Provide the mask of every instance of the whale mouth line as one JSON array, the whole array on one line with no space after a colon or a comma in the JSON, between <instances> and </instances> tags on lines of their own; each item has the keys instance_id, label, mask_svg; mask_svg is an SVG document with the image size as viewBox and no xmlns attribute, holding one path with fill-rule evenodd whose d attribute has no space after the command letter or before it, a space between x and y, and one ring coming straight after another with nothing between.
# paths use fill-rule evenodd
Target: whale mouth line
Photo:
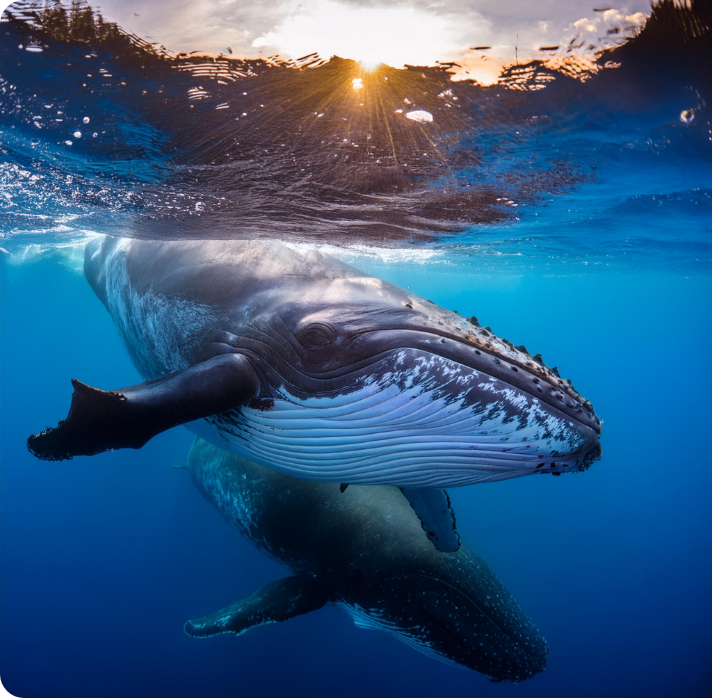
<instances>
[{"instance_id":1,"label":"whale mouth line","mask_svg":"<svg viewBox=\"0 0 712 698\"><path fill-rule=\"evenodd\" d=\"M565 402L567 397L576 403L568 407L578 406L580 410L587 410L593 422L597 425L594 429L600 431L600 423L590 402L578 393L569 382L562 379L544 364L527 353L528 361L516 356L509 356L470 338L464 339L460 336L434 327L421 328L413 327L396 327L384 329L380 328L359 330L351 336L350 343L361 337L381 332L406 332L433 338L443 342L443 340L455 343L457 350L491 359L495 364L500 365L504 362L515 373L522 371L531 376L533 386L520 386L516 388L538 399L544 399L544 388L548 386L552 396L555 392L560 400ZM461 365L491 375L495 375L485 368L476 366L474 357L455 357L446 350L440 351L414 346L413 347L456 362ZM495 376L500 380L507 382L503 377ZM512 350L523 353L515 346ZM511 346L505 339L505 346ZM503 341L496 337L492 337L497 341ZM542 392L541 396L535 393Z\"/></svg>"},{"instance_id":2,"label":"whale mouth line","mask_svg":"<svg viewBox=\"0 0 712 698\"><path fill-rule=\"evenodd\" d=\"M406 576L415 576L434 580L447 586L471 603L483 617L505 636L535 663L538 657L534 651L527 648L524 643L519 642L476 603L470 596L460 589L453 585L443 580L421 573L415 573ZM475 656L470 648L457 638L452 633L441 621L436 621L459 646L463 647L471 656ZM434 620L427 611L422 611L429 617ZM546 654L543 661L546 663ZM520 679L511 679L516 682Z\"/></svg>"},{"instance_id":3,"label":"whale mouth line","mask_svg":"<svg viewBox=\"0 0 712 698\"><path fill-rule=\"evenodd\" d=\"M314 363L317 367L322 360L308 360L286 323L280 318L281 323L288 332L273 329L269 332L250 323L246 326L251 332L247 340L258 344L272 353L279 362L288 365L290 372L307 380L345 379L349 374L373 365L393 352L409 349L450 361L463 368L495 378L512 389L524 393L532 399L548 405L559 413L600 434L601 424L592 407L571 385L560 379L558 387L543 371L547 370L543 365L539 370L519 359L495 353L452 334L440 331L436 328L418 328L406 327L361 329L350 334L342 348L350 348L363 337L386 333L397 336L381 343L381 348L375 347L371 350L366 346L366 351L353 361L330 369L308 371L303 364ZM303 368L297 369L284 354L284 346L277 348L271 344L275 341L279 343L285 342ZM242 341L239 346L227 344L238 351L253 353ZM496 369L480 364L487 359L491 359L494 365L501 368ZM291 382L274 366L270 366L287 383ZM450 342L450 352L446 346L437 346L435 339L441 343ZM333 389L335 394L341 393L340 389ZM261 359L255 352L255 360ZM521 380L513 380L518 375ZM319 393L326 396L327 391Z\"/></svg>"},{"instance_id":4,"label":"whale mouth line","mask_svg":"<svg viewBox=\"0 0 712 698\"><path fill-rule=\"evenodd\" d=\"M246 451L285 472L327 481L388 484L406 481L419 486L457 486L547 472L557 474L586 469L596 458L586 455L599 442L592 428L548 404L474 368L422 348L389 347L379 352L362 352L359 361L345 364L332 371L305 371L297 358L278 356L269 332L233 348L260 363L271 403L269 408L248 405L212 425L236 452ZM431 439L412 438L416 424L424 426ZM433 471L432 461L439 462L438 473ZM383 473L373 480L375 472Z\"/></svg>"},{"instance_id":5,"label":"whale mouth line","mask_svg":"<svg viewBox=\"0 0 712 698\"><path fill-rule=\"evenodd\" d=\"M354 363L346 370L342 367L336 370L319 372L307 372L299 370L283 358L282 361L288 364L293 375L291 380L281 372L273 368L290 392L297 395L306 391L295 383L294 378L301 377L306 380L325 381L333 378L348 379L350 374L356 374L366 368L371 367L401 351L412 349L424 355L449 361L467 370L493 377L487 371L456 359L424 348L407 346L388 348L365 357ZM582 421L579 417L569 414L556 405L552 404L541 397L526 389L508 382L502 378L495 378L510 389L523 392L531 399L546 405L557 413L561 418L573 420L583 428L590 429L600 438L600 431ZM318 393L320 397L339 396L343 391L337 387L329 390L322 390ZM252 341L258 342L269 349L269 342L252 337ZM239 350L249 354L254 353L246 349L242 348ZM261 358L255 354L254 359L259 362ZM463 344L466 348L470 349L469 345ZM377 332L377 329L369 332Z\"/></svg>"}]
</instances>

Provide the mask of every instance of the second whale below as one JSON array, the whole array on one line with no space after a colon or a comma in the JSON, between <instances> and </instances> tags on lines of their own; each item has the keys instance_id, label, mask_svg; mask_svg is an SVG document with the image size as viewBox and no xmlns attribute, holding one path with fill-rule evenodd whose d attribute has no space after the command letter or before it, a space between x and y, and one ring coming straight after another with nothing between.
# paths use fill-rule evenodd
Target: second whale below
<instances>
[{"instance_id":1,"label":"second whale below","mask_svg":"<svg viewBox=\"0 0 712 698\"><path fill-rule=\"evenodd\" d=\"M548 644L500 581L465 542L456 553L441 553L431 545L411 508L396 488L387 486L351 487L342 494L338 485L297 479L263 467L197 439L190 452L187 465L196 487L224 518L258 548L288 568L293 575L265 585L246 598L209 615L185 624L188 635L201 638L224 633L241 634L257 625L285 621L332 603L345 610L359 627L385 630L418 650L443 661L483 673L495 681L520 682L543 670L547 662Z\"/></svg>"}]
</instances>

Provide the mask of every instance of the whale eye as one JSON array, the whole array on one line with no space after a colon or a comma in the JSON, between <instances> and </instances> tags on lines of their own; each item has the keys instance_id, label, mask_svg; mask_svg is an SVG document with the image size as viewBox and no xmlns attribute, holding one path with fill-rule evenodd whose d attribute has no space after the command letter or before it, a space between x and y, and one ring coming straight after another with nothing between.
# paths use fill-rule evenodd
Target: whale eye
<instances>
[{"instance_id":1,"label":"whale eye","mask_svg":"<svg viewBox=\"0 0 712 698\"><path fill-rule=\"evenodd\" d=\"M325 346L329 344L336 338L337 334L336 330L331 326L325 323L312 323L306 327L297 334L298 341L306 348L317 348Z\"/></svg>"}]
</instances>

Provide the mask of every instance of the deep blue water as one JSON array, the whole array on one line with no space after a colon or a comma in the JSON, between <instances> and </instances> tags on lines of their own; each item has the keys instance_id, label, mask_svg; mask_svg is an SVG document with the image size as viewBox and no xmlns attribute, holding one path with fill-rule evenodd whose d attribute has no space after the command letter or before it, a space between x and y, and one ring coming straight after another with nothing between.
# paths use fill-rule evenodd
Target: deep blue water
<instances>
[{"instance_id":1,"label":"deep blue water","mask_svg":"<svg viewBox=\"0 0 712 698\"><path fill-rule=\"evenodd\" d=\"M419 106L433 110L437 158L401 131L398 155L417 174L392 181L371 168L359 190L335 183L348 169L341 132L336 146L314 128L289 131L291 85L320 94L310 80L350 80L354 65L332 62L318 73L265 70L251 79L245 114L267 102L276 128L263 133L214 105L243 95L241 81L224 86L155 63L141 68L111 47L48 41L42 54L20 49L16 26L0 26L0 340L0 572L0 673L6 690L23 698L234 696L510 696L554 698L708 696L712 690L712 464L710 443L712 314L709 82L686 54L624 53L619 71L607 71L583 84L559 79L540 93L459 85L460 117L450 117L439 95L442 73L416 74L434 90ZM492 684L478 674L434 661L383 633L358 629L344 613L332 607L243 635L194 640L183 634L183 623L241 599L286 571L242 539L197 492L182 469L193 436L182 427L163 434L142 448L57 463L40 462L25 450L26 437L66 416L73 378L108 389L140 381L103 306L82 276L80 244L86 237L107 232L158 237L248 237L256 233L322 245L355 265L484 324L556 365L592 403L603 420L603 458L584 473L557 478L525 478L450 491L460 532L492 568L550 643L549 667L521 685ZM349 126L349 154L370 140L356 116ZM185 93L199 79L211 96L189 104ZM226 131L238 133L245 150L223 152ZM285 140L286 159L266 148L274 134ZM407 70L389 84L413 96ZM84 85L100 64L112 75ZM319 123L341 129L341 111ZM324 169L331 158L343 158L343 168ZM463 200L457 223L450 207Z\"/></svg>"},{"instance_id":2,"label":"deep blue water","mask_svg":"<svg viewBox=\"0 0 712 698\"><path fill-rule=\"evenodd\" d=\"M80 274L54 257L15 267L2 257L2 678L7 689L17 696L156 696L393 695L463 694L541 696L709 695L711 637L710 391L710 276L640 272L565 276L479 274L476 268L439 269L424 265L367 263L369 270L463 313L474 313L512 339L523 338L573 377L604 419L603 459L585 473L558 478L529 478L451 491L461 532L492 567L550 642L548 670L521 685L490 684L482 676L432 661L383 633L357 629L343 613L330 607L284 624L260 627L241 637L223 636L197 642L182 634L183 621L236 601L284 571L241 539L195 491L185 472L170 467L183 462L192 437L182 427L160 436L139 451L123 451L62 463L40 463L25 450L25 436L64 417L70 395L69 376L104 387L141 380L128 360L108 316Z\"/></svg>"}]
</instances>

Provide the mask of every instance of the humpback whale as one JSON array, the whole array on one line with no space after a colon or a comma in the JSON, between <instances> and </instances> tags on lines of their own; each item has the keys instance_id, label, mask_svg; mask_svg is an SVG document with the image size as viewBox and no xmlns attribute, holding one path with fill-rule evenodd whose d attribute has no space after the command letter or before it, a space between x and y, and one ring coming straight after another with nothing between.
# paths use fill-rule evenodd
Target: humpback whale
<instances>
[{"instance_id":1,"label":"humpback whale","mask_svg":"<svg viewBox=\"0 0 712 698\"><path fill-rule=\"evenodd\" d=\"M219 447L297 477L347 484L384 484L400 486L440 550L457 550L457 535L445 488L539 473L559 473L584 469L598 458L601 423L590 404L538 356L493 334L473 317L466 319L394 285L365 274L331 256L268 240L171 242L104 237L91 241L85 249L85 277L112 317L144 383L106 392L76 381L67 419L28 439L29 450L41 459L58 460L126 447L139 448L158 433L181 424Z\"/></svg>"},{"instance_id":2,"label":"humpback whale","mask_svg":"<svg viewBox=\"0 0 712 698\"><path fill-rule=\"evenodd\" d=\"M188 456L188 469L197 488L220 513L258 548L286 566L293 575L265 585L246 598L184 626L188 635L201 638L223 633L241 634L258 625L286 620L332 603L344 609L360 627L386 630L413 647L433 657L481 672L495 681L523 681L546 668L547 643L504 586L473 550L464 543L457 553L440 553L429 543L417 519L398 489L390 486L350 487L342 494L338 485L298 479L261 466L197 439Z\"/></svg>"}]
</instances>

